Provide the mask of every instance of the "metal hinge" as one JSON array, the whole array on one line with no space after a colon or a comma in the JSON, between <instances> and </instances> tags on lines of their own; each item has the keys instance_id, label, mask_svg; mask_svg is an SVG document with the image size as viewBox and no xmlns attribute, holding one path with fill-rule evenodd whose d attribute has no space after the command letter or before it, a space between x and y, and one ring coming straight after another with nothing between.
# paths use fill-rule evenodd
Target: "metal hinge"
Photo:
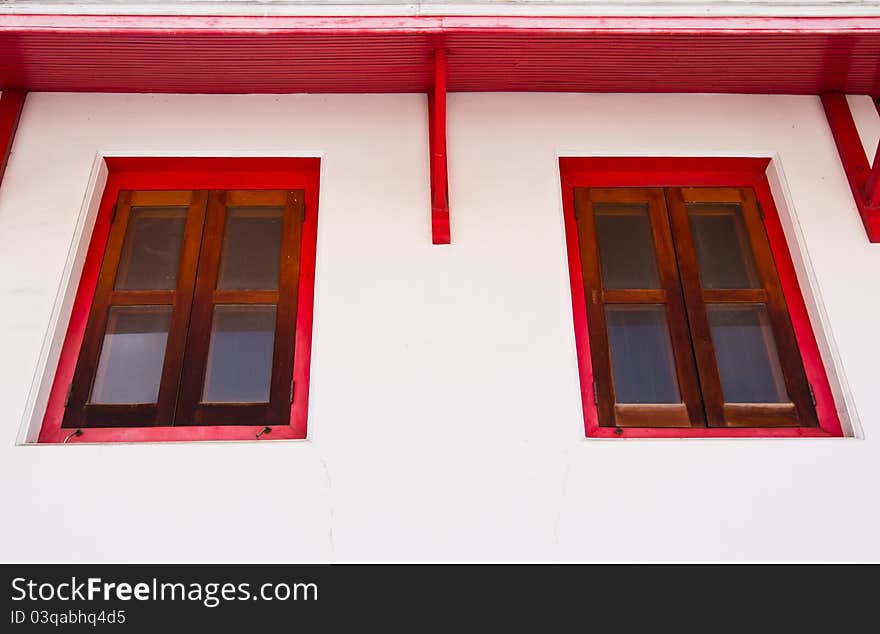
<instances>
[{"instance_id":1,"label":"metal hinge","mask_svg":"<svg viewBox=\"0 0 880 634\"><path fill-rule=\"evenodd\" d=\"M110 222L111 226L114 223L117 212L118 204L114 204L112 211Z\"/></svg>"},{"instance_id":2,"label":"metal hinge","mask_svg":"<svg viewBox=\"0 0 880 634\"><path fill-rule=\"evenodd\" d=\"M290 403L293 403L295 390L295 381L291 379L290 388Z\"/></svg>"},{"instance_id":3,"label":"metal hinge","mask_svg":"<svg viewBox=\"0 0 880 634\"><path fill-rule=\"evenodd\" d=\"M306 215L306 205L304 202L302 205L301 217L301 221L305 223Z\"/></svg>"},{"instance_id":4,"label":"metal hinge","mask_svg":"<svg viewBox=\"0 0 880 634\"><path fill-rule=\"evenodd\" d=\"M598 392L597 383L594 379L593 384L594 392L593 396L594 404L598 406Z\"/></svg>"},{"instance_id":5,"label":"metal hinge","mask_svg":"<svg viewBox=\"0 0 880 634\"><path fill-rule=\"evenodd\" d=\"M811 402L813 407L815 408L817 404L813 387L810 383L808 386L810 397Z\"/></svg>"},{"instance_id":6,"label":"metal hinge","mask_svg":"<svg viewBox=\"0 0 880 634\"><path fill-rule=\"evenodd\" d=\"M763 221L765 217L763 208L759 201L758 203L757 201L757 206L760 218Z\"/></svg>"},{"instance_id":7,"label":"metal hinge","mask_svg":"<svg viewBox=\"0 0 880 634\"><path fill-rule=\"evenodd\" d=\"M71 382L68 386L64 403L64 407L67 408L69 404L71 398L72 390L72 384Z\"/></svg>"}]
</instances>

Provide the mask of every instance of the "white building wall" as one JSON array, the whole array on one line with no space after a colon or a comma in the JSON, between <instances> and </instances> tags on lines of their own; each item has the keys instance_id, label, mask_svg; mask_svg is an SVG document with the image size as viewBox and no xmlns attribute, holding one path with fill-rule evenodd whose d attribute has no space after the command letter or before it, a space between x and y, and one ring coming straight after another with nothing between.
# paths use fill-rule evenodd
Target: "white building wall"
<instances>
[{"instance_id":1,"label":"white building wall","mask_svg":"<svg viewBox=\"0 0 880 634\"><path fill-rule=\"evenodd\" d=\"M0 560L200 561L465 560L880 559L880 410L876 368L880 353L880 247L867 242L817 97L686 95L456 94L448 97L452 245L430 245L427 131L424 95L224 96L30 94L0 194L0 443ZM40 413L40 376L57 361L57 334L65 329L70 268L76 282L77 221L93 195L96 156L108 155L320 155L322 170L308 441L46 446L16 444L34 437ZM558 155L693 155L772 156L776 193L829 365L857 439L584 440L557 165ZM880 120L868 98L853 98L852 104L871 157L880 134Z\"/></svg>"}]
</instances>

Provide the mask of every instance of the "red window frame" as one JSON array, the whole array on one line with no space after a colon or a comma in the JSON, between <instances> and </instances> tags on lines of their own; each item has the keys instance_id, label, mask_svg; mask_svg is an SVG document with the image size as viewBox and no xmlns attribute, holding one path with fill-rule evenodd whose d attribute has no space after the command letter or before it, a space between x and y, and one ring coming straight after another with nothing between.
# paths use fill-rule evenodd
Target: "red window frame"
<instances>
[{"instance_id":1,"label":"red window frame","mask_svg":"<svg viewBox=\"0 0 880 634\"><path fill-rule=\"evenodd\" d=\"M273 426L261 439L301 439L306 438L314 297L320 158L207 158L109 157L105 159L108 176L93 230L38 440L39 443L80 442L155 442L209 440L253 440L265 426L237 425L210 426L83 428L78 436L75 430L62 427L67 388L72 381L109 236L113 207L121 190L275 189L304 190L306 210L303 224L293 378L297 387L293 400L289 425Z\"/></svg>"},{"instance_id":2,"label":"red window frame","mask_svg":"<svg viewBox=\"0 0 880 634\"><path fill-rule=\"evenodd\" d=\"M841 437L843 433L830 386L766 174L770 158L730 158L708 157L668 158L640 157L561 157L559 161L576 346L586 437L595 438L785 437ZM765 227L807 377L814 390L819 427L736 428L732 427L697 428L600 427L595 398L585 296L574 204L574 187L707 187L753 187L764 213Z\"/></svg>"}]
</instances>

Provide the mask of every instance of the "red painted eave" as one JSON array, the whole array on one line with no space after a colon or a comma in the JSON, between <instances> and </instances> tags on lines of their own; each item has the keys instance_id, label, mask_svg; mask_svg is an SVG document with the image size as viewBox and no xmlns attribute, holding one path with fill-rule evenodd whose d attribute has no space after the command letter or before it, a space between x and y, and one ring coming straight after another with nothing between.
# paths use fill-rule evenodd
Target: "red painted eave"
<instances>
[{"instance_id":1,"label":"red painted eave","mask_svg":"<svg viewBox=\"0 0 880 634\"><path fill-rule=\"evenodd\" d=\"M880 94L880 17L835 18L555 17L275 17L0 15L0 86L37 91L106 91L206 93L293 92L426 92L432 87L432 51L440 44L448 50L448 91L720 92L814 94L830 91Z\"/></svg>"}]
</instances>

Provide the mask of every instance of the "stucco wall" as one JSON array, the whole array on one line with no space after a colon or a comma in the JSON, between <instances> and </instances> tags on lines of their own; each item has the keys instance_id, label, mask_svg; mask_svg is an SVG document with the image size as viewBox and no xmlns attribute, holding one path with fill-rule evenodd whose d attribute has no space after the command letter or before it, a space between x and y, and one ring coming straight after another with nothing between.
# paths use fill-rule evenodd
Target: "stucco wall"
<instances>
[{"instance_id":1,"label":"stucco wall","mask_svg":"<svg viewBox=\"0 0 880 634\"><path fill-rule=\"evenodd\" d=\"M190 96L30 94L0 195L0 333L0 560L307 560L880 559L880 400L877 396L880 247L867 243L818 100L809 96L454 94L448 99L452 246L430 246L425 96ZM43 364L53 367L54 344L66 321L68 274L76 278L77 223L100 182L95 159L100 155L285 155L322 157L322 171L308 441L143 445L34 446L22 444L36 433ZM558 155L704 155L773 156L775 189L825 354L857 439L613 441L584 440L557 167ZM880 120L867 97L850 100L871 156L880 134Z\"/></svg>"}]
</instances>

